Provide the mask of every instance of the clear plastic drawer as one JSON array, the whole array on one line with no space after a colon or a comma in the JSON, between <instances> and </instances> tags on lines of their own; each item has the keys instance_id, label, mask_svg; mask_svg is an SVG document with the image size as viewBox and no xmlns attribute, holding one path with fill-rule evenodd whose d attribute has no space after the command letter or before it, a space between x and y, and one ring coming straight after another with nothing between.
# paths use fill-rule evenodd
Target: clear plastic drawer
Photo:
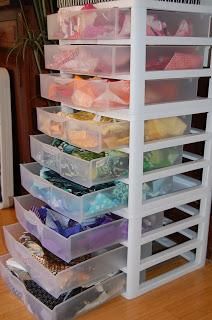
<instances>
[{"instance_id":1,"label":"clear plastic drawer","mask_svg":"<svg viewBox=\"0 0 212 320\"><path fill-rule=\"evenodd\" d=\"M45 65L47 69L60 70L77 74L98 75L100 76L103 75L129 74L130 70L130 46L108 46L88 45L90 46L82 45L45 45Z\"/></svg>"},{"instance_id":2,"label":"clear plastic drawer","mask_svg":"<svg viewBox=\"0 0 212 320\"><path fill-rule=\"evenodd\" d=\"M105 75L129 74L130 70L130 46L102 46L92 45L88 46L84 45L45 45L45 64L47 69L58 70L79 74L96 75L100 76ZM177 70L198 69L203 68L204 52L207 47L201 46L148 46L146 54L147 59L146 66L147 71L168 70Z\"/></svg>"},{"instance_id":3,"label":"clear plastic drawer","mask_svg":"<svg viewBox=\"0 0 212 320\"><path fill-rule=\"evenodd\" d=\"M113 110L125 109L129 107L130 86L130 82L126 80L121 80L113 81L105 79L97 79L95 78L85 79L77 77L73 78L70 75L62 76L59 74L41 74L40 76L41 96L47 99L58 102L84 109L90 111L94 110L98 111Z\"/></svg>"},{"instance_id":4,"label":"clear plastic drawer","mask_svg":"<svg viewBox=\"0 0 212 320\"><path fill-rule=\"evenodd\" d=\"M21 298L24 303L30 312L33 313L36 318L40 320L67 320L72 319L106 302L112 298L119 295L125 291L126 281L126 277L122 272L96 285L89 288L83 292L76 295L72 297L58 305L52 310L45 305L28 291L27 290L22 282L18 279L10 272L6 266L6 261L11 257L8 255L6 256L0 256L0 269L1 275L3 279L11 290L12 292L16 293L19 298Z\"/></svg>"},{"instance_id":5,"label":"clear plastic drawer","mask_svg":"<svg viewBox=\"0 0 212 320\"><path fill-rule=\"evenodd\" d=\"M144 135L145 141L161 140L164 139L171 137L175 137L190 133L192 116L188 115L186 116L172 117L157 119L153 119L145 121Z\"/></svg>"},{"instance_id":6,"label":"clear plastic drawer","mask_svg":"<svg viewBox=\"0 0 212 320\"><path fill-rule=\"evenodd\" d=\"M100 111L124 109L129 107L130 95L130 82L125 80L112 81L112 82L103 79L97 80L75 79L70 76L62 77L58 74L43 74L40 76L41 94L43 98L58 102L87 111ZM197 99L198 79L196 78L191 79L186 79L153 80L146 81L145 92L145 101L146 105L152 104L181 101ZM60 123L61 129L64 129Z\"/></svg>"},{"instance_id":7,"label":"clear plastic drawer","mask_svg":"<svg viewBox=\"0 0 212 320\"><path fill-rule=\"evenodd\" d=\"M104 278L113 273L117 273L122 268L126 266L127 254L127 248L122 246L117 246L110 250L104 250L97 252L91 254L91 258L68 268L54 275L49 269L44 266L34 257L32 255L29 249L19 242L19 239L25 230L18 224L8 226L4 227L4 232L6 244L9 252L14 259L23 265L33 280L45 290L55 297L57 298L62 294L75 288L83 286L90 286L90 283L98 282L100 279Z\"/></svg>"},{"instance_id":8,"label":"clear plastic drawer","mask_svg":"<svg viewBox=\"0 0 212 320\"><path fill-rule=\"evenodd\" d=\"M30 136L31 146L31 155L33 159L42 165L55 171L65 178L79 184L87 187L119 179L128 177L129 155L125 153L117 151L108 152L104 155L100 155L91 161L80 158L79 156L72 155L61 151L57 148L51 145L54 139L46 135Z\"/></svg>"},{"instance_id":9,"label":"clear plastic drawer","mask_svg":"<svg viewBox=\"0 0 212 320\"><path fill-rule=\"evenodd\" d=\"M85 113L86 120L83 121L84 114L76 119L76 113L74 117L70 113L70 108L60 107L49 107L45 108L37 108L37 115L38 129L42 132L52 137L58 138L75 146L98 153L108 150L112 150L114 149L128 147L129 141L129 121L114 121L108 117L106 122L99 121L95 116L96 115ZM90 116L92 120L87 120ZM79 113L80 116L83 113Z\"/></svg>"},{"instance_id":10,"label":"clear plastic drawer","mask_svg":"<svg viewBox=\"0 0 212 320\"><path fill-rule=\"evenodd\" d=\"M103 124L103 126L99 126L94 122L72 119L63 118L60 112L63 110L67 110L70 108L58 107L49 107L45 108L37 108L37 115L38 129L49 136L57 138L67 142L80 148L96 152L101 152L105 150L114 149L128 146L129 132L129 122L122 121L113 123ZM190 132L191 124L191 116L183 116L179 117L172 117L159 119L147 120L145 123L145 141L158 140L176 136L181 136ZM61 129L61 121L63 121L63 126Z\"/></svg>"},{"instance_id":11,"label":"clear plastic drawer","mask_svg":"<svg viewBox=\"0 0 212 320\"><path fill-rule=\"evenodd\" d=\"M72 8L59 9L58 14L50 15L47 17L48 31L48 39L69 39L73 40L78 39L108 39L129 38L130 34L131 21L130 13L130 9L122 9L116 8L102 9L98 10L94 9L73 11Z\"/></svg>"},{"instance_id":12,"label":"clear plastic drawer","mask_svg":"<svg viewBox=\"0 0 212 320\"><path fill-rule=\"evenodd\" d=\"M121 242L127 240L127 225L128 223L126 219L121 218L108 223L76 234L66 238L44 224L42 222L31 210L33 206L45 206L45 203L29 195L15 198L15 206L17 219L24 229L35 236L41 243L44 247L60 258L67 262L84 255L113 245ZM144 231L148 228L155 228L155 220L147 219L144 225Z\"/></svg>"},{"instance_id":13,"label":"clear plastic drawer","mask_svg":"<svg viewBox=\"0 0 212 320\"><path fill-rule=\"evenodd\" d=\"M63 8L59 10L58 14L48 16L48 38L51 39L87 40L97 40L130 38L131 30L131 13L130 9L115 8L99 9L75 10L72 7L68 8ZM184 37L207 37L209 32L210 14L205 14L157 10L147 10L147 36L161 36Z\"/></svg>"},{"instance_id":14,"label":"clear plastic drawer","mask_svg":"<svg viewBox=\"0 0 212 320\"><path fill-rule=\"evenodd\" d=\"M87 160L80 158L79 154L81 154L79 148L79 153L76 151L71 154L65 153L60 149L51 145L55 143L54 138L44 135L30 136L31 146L31 155L33 159L42 165L59 173L62 177L87 187L119 179L128 177L129 155L125 153L117 151L113 151L105 154L106 155L100 154L98 159L97 154L96 155L97 159ZM181 163L183 150L182 146L178 146L159 150L156 150L145 153L144 158L144 171L148 171L170 166ZM87 157L89 157L89 152L87 152Z\"/></svg>"},{"instance_id":15,"label":"clear plastic drawer","mask_svg":"<svg viewBox=\"0 0 212 320\"><path fill-rule=\"evenodd\" d=\"M210 23L210 14L193 13L176 11L158 10L148 10L147 12L148 16L147 21L147 36L162 36L183 37L208 37L209 33Z\"/></svg>"},{"instance_id":16,"label":"clear plastic drawer","mask_svg":"<svg viewBox=\"0 0 212 320\"><path fill-rule=\"evenodd\" d=\"M145 101L146 105L150 105L167 103L172 102L185 101L198 99L197 93L198 87L198 79L196 78L191 79L180 79L158 80L152 80L146 81L145 94Z\"/></svg>"},{"instance_id":17,"label":"clear plastic drawer","mask_svg":"<svg viewBox=\"0 0 212 320\"><path fill-rule=\"evenodd\" d=\"M55 186L51 183L40 177L40 171L42 167L36 163L28 163L30 164L21 165L21 179L23 187L35 197L47 203L53 210L57 211L67 217L76 221L81 222L93 217L95 217L105 213L127 207L128 199L128 186L123 183L119 183L111 187L95 191L90 190L89 193L79 196Z\"/></svg>"},{"instance_id":18,"label":"clear plastic drawer","mask_svg":"<svg viewBox=\"0 0 212 320\"><path fill-rule=\"evenodd\" d=\"M171 70L180 70L195 69L199 69L203 68L204 54L206 47L202 46L148 46L146 53L146 71Z\"/></svg>"},{"instance_id":19,"label":"clear plastic drawer","mask_svg":"<svg viewBox=\"0 0 212 320\"><path fill-rule=\"evenodd\" d=\"M55 186L49 182L47 182L48 187L43 189L43 182L47 181L40 177L40 171L42 167L36 163L31 163L29 164L21 165L21 179L23 187L33 196L45 202L54 210L73 220L80 222L87 220L90 218L98 216L111 211L115 211L127 207L128 201L128 185L121 182L118 182L115 186L86 194L82 196L77 196ZM143 200L145 200L167 194L167 193L172 192L173 184L173 177L168 177L149 182L143 184Z\"/></svg>"},{"instance_id":20,"label":"clear plastic drawer","mask_svg":"<svg viewBox=\"0 0 212 320\"><path fill-rule=\"evenodd\" d=\"M25 230L35 236L41 243L43 247L44 247L63 260L67 262L79 257L102 249L127 240L128 228L128 222L126 219L120 218L114 221L79 233L66 238L44 224L40 220L31 209L34 207L44 206L46 204L30 195L15 198L15 205L16 215L19 222ZM161 226L162 226L163 214L152 215L143 219L142 230L143 234Z\"/></svg>"}]
</instances>

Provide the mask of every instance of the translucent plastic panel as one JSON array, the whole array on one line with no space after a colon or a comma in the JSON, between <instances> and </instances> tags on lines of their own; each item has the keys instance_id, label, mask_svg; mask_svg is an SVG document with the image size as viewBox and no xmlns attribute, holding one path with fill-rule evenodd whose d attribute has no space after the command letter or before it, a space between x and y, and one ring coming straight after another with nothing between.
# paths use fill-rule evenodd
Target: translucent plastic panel
<instances>
[{"instance_id":1,"label":"translucent plastic panel","mask_svg":"<svg viewBox=\"0 0 212 320\"><path fill-rule=\"evenodd\" d=\"M98 75L129 74L130 70L130 46L105 46L91 45L87 46L77 45L45 45L45 65L47 69L58 70L74 73L81 74L94 75Z\"/></svg>"}]
</instances>

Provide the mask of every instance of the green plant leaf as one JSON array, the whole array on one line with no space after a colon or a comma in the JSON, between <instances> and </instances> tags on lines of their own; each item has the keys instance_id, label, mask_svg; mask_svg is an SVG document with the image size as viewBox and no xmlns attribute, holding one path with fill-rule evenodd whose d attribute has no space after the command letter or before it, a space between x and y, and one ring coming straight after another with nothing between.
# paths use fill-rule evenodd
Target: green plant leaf
<instances>
[{"instance_id":1,"label":"green plant leaf","mask_svg":"<svg viewBox=\"0 0 212 320\"><path fill-rule=\"evenodd\" d=\"M21 42L17 42L14 47L9 50L6 60L7 65L10 57L19 47L23 45L23 44L22 40Z\"/></svg>"},{"instance_id":2,"label":"green plant leaf","mask_svg":"<svg viewBox=\"0 0 212 320\"><path fill-rule=\"evenodd\" d=\"M36 17L40 31L41 33L42 31L42 22L40 20L40 15L39 10L37 4L37 0L33 0L33 4L35 12Z\"/></svg>"},{"instance_id":3,"label":"green plant leaf","mask_svg":"<svg viewBox=\"0 0 212 320\"><path fill-rule=\"evenodd\" d=\"M49 0L49 5L51 13L54 13L54 8L53 1L51 0Z\"/></svg>"},{"instance_id":4,"label":"green plant leaf","mask_svg":"<svg viewBox=\"0 0 212 320\"><path fill-rule=\"evenodd\" d=\"M46 7L45 0L42 0L41 5L42 3L43 15L45 19L45 23L46 21L47 14L46 11Z\"/></svg>"},{"instance_id":5,"label":"green plant leaf","mask_svg":"<svg viewBox=\"0 0 212 320\"><path fill-rule=\"evenodd\" d=\"M37 67L39 74L41 74L42 73L39 59L38 54L39 53L35 50L33 50L34 55Z\"/></svg>"},{"instance_id":6,"label":"green plant leaf","mask_svg":"<svg viewBox=\"0 0 212 320\"><path fill-rule=\"evenodd\" d=\"M29 40L30 39L26 39L24 43L23 47L22 56L24 62L25 59L25 53Z\"/></svg>"},{"instance_id":7,"label":"green plant leaf","mask_svg":"<svg viewBox=\"0 0 212 320\"><path fill-rule=\"evenodd\" d=\"M18 60L19 56L20 55L22 50L23 50L23 46L20 46L16 55L16 66L18 64Z\"/></svg>"},{"instance_id":8,"label":"green plant leaf","mask_svg":"<svg viewBox=\"0 0 212 320\"><path fill-rule=\"evenodd\" d=\"M36 44L38 50L43 57L44 55L44 53L42 48L40 44L37 40L35 40L35 44Z\"/></svg>"}]
</instances>

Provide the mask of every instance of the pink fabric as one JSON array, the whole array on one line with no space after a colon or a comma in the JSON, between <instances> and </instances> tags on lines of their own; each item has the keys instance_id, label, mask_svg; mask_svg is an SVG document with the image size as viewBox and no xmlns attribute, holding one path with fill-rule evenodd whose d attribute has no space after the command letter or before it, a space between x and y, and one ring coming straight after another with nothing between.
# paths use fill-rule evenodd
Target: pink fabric
<instances>
[{"instance_id":1,"label":"pink fabric","mask_svg":"<svg viewBox=\"0 0 212 320\"><path fill-rule=\"evenodd\" d=\"M146 69L147 71L168 70L177 70L192 69L196 69L201 68L203 64L203 60L202 56L197 54L176 52L172 57L160 57L150 58L147 62Z\"/></svg>"},{"instance_id":2,"label":"pink fabric","mask_svg":"<svg viewBox=\"0 0 212 320\"><path fill-rule=\"evenodd\" d=\"M155 36L167 36L167 26L165 22L160 21L156 15L148 15L147 18L147 35L150 36L154 35Z\"/></svg>"},{"instance_id":3,"label":"pink fabric","mask_svg":"<svg viewBox=\"0 0 212 320\"><path fill-rule=\"evenodd\" d=\"M147 63L146 64L146 69L147 71L151 71L164 70L169 62L170 62L170 57L154 57L156 58L152 58L148 59Z\"/></svg>"},{"instance_id":4,"label":"pink fabric","mask_svg":"<svg viewBox=\"0 0 212 320\"><path fill-rule=\"evenodd\" d=\"M106 13L98 11L92 4L87 4L80 10L88 10L88 12L84 17L82 25L79 30L78 21L78 16L70 15L71 10L65 10L61 9L59 12L59 19L60 23L61 31L64 35L64 38L68 39L89 38L93 39L101 37L105 38L113 38L115 30L115 18L113 14ZM188 20L185 19L181 21L177 30L171 33L169 31L169 26L156 15L154 14L149 14L147 17L147 36L169 36L188 37L193 35L193 30L192 23ZM119 37L124 38L130 36L131 26L131 14L127 11L120 11L119 19L118 24L118 31Z\"/></svg>"},{"instance_id":5,"label":"pink fabric","mask_svg":"<svg viewBox=\"0 0 212 320\"><path fill-rule=\"evenodd\" d=\"M83 8L80 10L87 10L92 9L96 9L96 7L92 4L85 4Z\"/></svg>"},{"instance_id":6,"label":"pink fabric","mask_svg":"<svg viewBox=\"0 0 212 320\"><path fill-rule=\"evenodd\" d=\"M186 20L182 20L180 25L178 29L175 34L175 36L182 37L188 37L192 36L193 32L193 27L191 22Z\"/></svg>"},{"instance_id":7,"label":"pink fabric","mask_svg":"<svg viewBox=\"0 0 212 320\"><path fill-rule=\"evenodd\" d=\"M195 69L202 67L203 61L203 57L197 54L176 53L175 53L173 57L171 58L170 62L166 65L165 70L173 70L182 69L180 70L187 69Z\"/></svg>"}]
</instances>

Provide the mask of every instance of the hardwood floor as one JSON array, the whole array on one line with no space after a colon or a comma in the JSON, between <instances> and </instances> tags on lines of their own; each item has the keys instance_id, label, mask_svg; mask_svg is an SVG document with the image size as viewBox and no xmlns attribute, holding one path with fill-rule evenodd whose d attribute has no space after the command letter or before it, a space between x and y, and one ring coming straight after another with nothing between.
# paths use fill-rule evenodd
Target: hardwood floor
<instances>
[{"instance_id":1,"label":"hardwood floor","mask_svg":"<svg viewBox=\"0 0 212 320\"><path fill-rule=\"evenodd\" d=\"M175 281L169 284L159 288L139 298L132 301L128 301L121 297L115 299L101 307L81 317L80 320L138 320L212 320L212 264L208 263L204 268ZM22 303L7 289L2 280L0 280L0 320L30 320L35 318L28 312ZM0 210L0 226L16 222L14 210ZM3 242L2 231L0 237L0 254L7 252Z\"/></svg>"}]
</instances>

